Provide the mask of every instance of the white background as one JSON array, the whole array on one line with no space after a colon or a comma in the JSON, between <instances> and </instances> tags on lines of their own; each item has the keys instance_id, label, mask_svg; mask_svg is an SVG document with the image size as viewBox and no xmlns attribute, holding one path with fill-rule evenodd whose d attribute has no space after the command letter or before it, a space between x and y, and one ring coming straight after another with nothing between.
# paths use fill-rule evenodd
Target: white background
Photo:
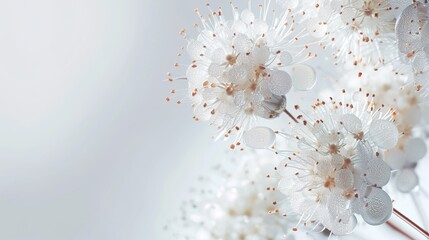
<instances>
[{"instance_id":1,"label":"white background","mask_svg":"<svg viewBox=\"0 0 429 240\"><path fill-rule=\"evenodd\" d=\"M102 240L127 239L168 239L162 230L163 225L178 214L179 203L187 197L187 191L194 181L223 156L227 148L226 143L214 143L209 139L213 131L205 123L193 123L191 110L186 103L179 106L164 101L171 86L164 81L166 72L172 70L178 50L186 43L177 34L184 27L190 29L198 20L192 11L196 7L203 7L205 2L193 0L180 1L114 0L1 0L0 5L0 239L17 240L98 239Z\"/></svg>"}]
</instances>

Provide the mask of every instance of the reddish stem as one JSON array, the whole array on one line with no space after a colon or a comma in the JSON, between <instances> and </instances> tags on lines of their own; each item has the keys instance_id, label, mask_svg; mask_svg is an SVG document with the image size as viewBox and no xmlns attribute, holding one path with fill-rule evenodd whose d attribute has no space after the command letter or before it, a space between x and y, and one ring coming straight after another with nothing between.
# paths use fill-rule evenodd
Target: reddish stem
<instances>
[{"instance_id":1,"label":"reddish stem","mask_svg":"<svg viewBox=\"0 0 429 240\"><path fill-rule=\"evenodd\" d=\"M400 228L389 221L387 221L386 224L393 229L401 234L407 238L411 240L413 240L413 238L408 234L401 229Z\"/></svg>"},{"instance_id":2,"label":"reddish stem","mask_svg":"<svg viewBox=\"0 0 429 240\"><path fill-rule=\"evenodd\" d=\"M283 111L296 123L298 123L298 120L286 109Z\"/></svg>"},{"instance_id":3,"label":"reddish stem","mask_svg":"<svg viewBox=\"0 0 429 240\"><path fill-rule=\"evenodd\" d=\"M397 216L402 220L404 221L411 226L428 239L429 239L429 232L428 232L424 229L418 225L414 222L399 211L397 209L393 208L393 213Z\"/></svg>"}]
</instances>

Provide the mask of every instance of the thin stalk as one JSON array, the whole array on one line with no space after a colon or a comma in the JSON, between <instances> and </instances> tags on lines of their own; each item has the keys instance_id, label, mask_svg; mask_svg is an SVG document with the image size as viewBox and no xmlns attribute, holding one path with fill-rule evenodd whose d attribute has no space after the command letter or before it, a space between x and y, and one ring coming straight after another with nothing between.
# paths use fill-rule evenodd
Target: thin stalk
<instances>
[{"instance_id":1,"label":"thin stalk","mask_svg":"<svg viewBox=\"0 0 429 240\"><path fill-rule=\"evenodd\" d=\"M398 232L405 237L411 240L415 239L412 237L397 226L389 221L387 221L386 224L394 230Z\"/></svg>"},{"instance_id":2,"label":"thin stalk","mask_svg":"<svg viewBox=\"0 0 429 240\"><path fill-rule=\"evenodd\" d=\"M412 192L411 195L415 205L417 209L421 219L423 223L422 226L426 229L428 229L428 221L424 209L423 211L423 206L417 197L415 192Z\"/></svg>"},{"instance_id":3,"label":"thin stalk","mask_svg":"<svg viewBox=\"0 0 429 240\"><path fill-rule=\"evenodd\" d=\"M427 239L429 239L429 232L428 232L424 229L418 225L414 222L399 211L397 209L393 208L393 213L402 220L408 224L416 230L421 234Z\"/></svg>"},{"instance_id":4,"label":"thin stalk","mask_svg":"<svg viewBox=\"0 0 429 240\"><path fill-rule=\"evenodd\" d=\"M283 111L296 123L298 123L298 120L286 109Z\"/></svg>"}]
</instances>

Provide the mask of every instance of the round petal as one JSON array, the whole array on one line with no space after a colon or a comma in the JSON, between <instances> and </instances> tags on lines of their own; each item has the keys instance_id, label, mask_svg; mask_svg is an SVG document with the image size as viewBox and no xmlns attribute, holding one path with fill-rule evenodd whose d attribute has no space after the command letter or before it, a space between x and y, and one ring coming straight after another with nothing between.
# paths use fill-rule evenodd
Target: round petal
<instances>
[{"instance_id":1,"label":"round petal","mask_svg":"<svg viewBox=\"0 0 429 240\"><path fill-rule=\"evenodd\" d=\"M204 54L205 53L205 49L204 44L197 40L192 40L194 41L190 41L187 46L187 51L191 58L194 59L200 59Z\"/></svg>"},{"instance_id":2,"label":"round petal","mask_svg":"<svg viewBox=\"0 0 429 240\"><path fill-rule=\"evenodd\" d=\"M396 148L389 150L390 151L386 153L386 156L384 160L389 166L392 170L395 170L400 169L404 166L406 162L406 158L407 158L402 151Z\"/></svg>"},{"instance_id":3,"label":"round petal","mask_svg":"<svg viewBox=\"0 0 429 240\"><path fill-rule=\"evenodd\" d=\"M284 95L289 92L292 86L292 82L291 78L289 74L283 71L279 70L275 70L270 73L270 77L268 80L268 87L271 92L276 95Z\"/></svg>"},{"instance_id":4,"label":"round petal","mask_svg":"<svg viewBox=\"0 0 429 240\"><path fill-rule=\"evenodd\" d=\"M374 144L381 148L385 149L389 149L395 147L398 141L399 135L396 125L391 122L387 120L383 120L379 119L372 122L369 128L369 134Z\"/></svg>"},{"instance_id":5,"label":"round petal","mask_svg":"<svg viewBox=\"0 0 429 240\"><path fill-rule=\"evenodd\" d=\"M396 185L399 191L403 192L404 193L408 193L410 192L417 187L419 183L419 179L417 175L413 169L405 169L401 171L400 171L398 175L396 177Z\"/></svg>"},{"instance_id":6,"label":"round petal","mask_svg":"<svg viewBox=\"0 0 429 240\"><path fill-rule=\"evenodd\" d=\"M426 155L427 151L427 146L425 142L425 141L420 138L413 138L408 141L408 142L405 147L405 155L407 159L408 162L412 162L414 163L418 161L424 157Z\"/></svg>"},{"instance_id":7,"label":"round petal","mask_svg":"<svg viewBox=\"0 0 429 240\"><path fill-rule=\"evenodd\" d=\"M240 16L241 19L244 23L249 24L253 22L254 22L255 18L255 17L252 11L248 9L244 9L246 10L243 10Z\"/></svg>"},{"instance_id":8,"label":"round petal","mask_svg":"<svg viewBox=\"0 0 429 240\"><path fill-rule=\"evenodd\" d=\"M340 236L345 235L352 233L355 228L357 224L357 221L356 216L352 215L347 220L346 222L343 218L338 218L333 222L330 230L331 230L333 234Z\"/></svg>"},{"instance_id":9,"label":"round petal","mask_svg":"<svg viewBox=\"0 0 429 240\"><path fill-rule=\"evenodd\" d=\"M209 67L208 70L208 74L211 76L216 78L221 76L223 73L225 69L225 67L220 65L216 63L212 63Z\"/></svg>"},{"instance_id":10,"label":"round petal","mask_svg":"<svg viewBox=\"0 0 429 240\"><path fill-rule=\"evenodd\" d=\"M344 114L341 118L341 122L345 129L350 132L353 133L357 133L361 131L362 131L362 122L356 115L352 114Z\"/></svg>"},{"instance_id":11,"label":"round petal","mask_svg":"<svg viewBox=\"0 0 429 240\"><path fill-rule=\"evenodd\" d=\"M381 157L374 157L373 159L369 161L368 165L368 169L365 172L367 181L374 185L378 186L378 187L386 185L390 179L391 174L391 170L389 166L383 161Z\"/></svg>"},{"instance_id":12,"label":"round petal","mask_svg":"<svg viewBox=\"0 0 429 240\"><path fill-rule=\"evenodd\" d=\"M299 0L278 0L276 1L278 5L284 9L293 9L297 7L299 3Z\"/></svg>"},{"instance_id":13,"label":"round petal","mask_svg":"<svg viewBox=\"0 0 429 240\"><path fill-rule=\"evenodd\" d=\"M255 127L245 132L243 136L246 145L252 148L258 149L262 149L270 147L274 142L276 138L276 136L273 130L269 128L265 127Z\"/></svg>"},{"instance_id":14,"label":"round petal","mask_svg":"<svg viewBox=\"0 0 429 240\"><path fill-rule=\"evenodd\" d=\"M353 187L353 181L354 183L353 174L350 170L346 169L341 169L337 171L335 177L335 186L342 189L348 189Z\"/></svg>"},{"instance_id":15,"label":"round petal","mask_svg":"<svg viewBox=\"0 0 429 240\"><path fill-rule=\"evenodd\" d=\"M298 65L293 65L290 72L292 80L293 87L298 90L303 90L301 91L309 90L313 88L316 82L316 73L314 69L311 66L303 64L296 64Z\"/></svg>"},{"instance_id":16,"label":"round petal","mask_svg":"<svg viewBox=\"0 0 429 240\"><path fill-rule=\"evenodd\" d=\"M252 42L246 35L242 34L238 34L233 40L233 44L234 48L237 52L244 53L250 52L252 49L254 45Z\"/></svg>"},{"instance_id":17,"label":"round petal","mask_svg":"<svg viewBox=\"0 0 429 240\"><path fill-rule=\"evenodd\" d=\"M362 217L364 221L371 225L379 225L385 223L390 217L392 213L393 208L391 199L387 193L381 189L373 187L368 195L365 200L365 204L362 210Z\"/></svg>"}]
</instances>

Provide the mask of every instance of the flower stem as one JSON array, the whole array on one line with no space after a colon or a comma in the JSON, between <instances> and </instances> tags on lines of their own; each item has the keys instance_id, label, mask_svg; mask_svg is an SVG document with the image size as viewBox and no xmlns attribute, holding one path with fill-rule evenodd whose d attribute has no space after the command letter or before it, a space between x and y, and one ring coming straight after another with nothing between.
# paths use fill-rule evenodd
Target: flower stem
<instances>
[{"instance_id":1,"label":"flower stem","mask_svg":"<svg viewBox=\"0 0 429 240\"><path fill-rule=\"evenodd\" d=\"M397 209L393 208L393 213L402 220L404 221L411 226L421 234L428 239L429 239L429 232L428 232L411 220L399 211Z\"/></svg>"},{"instance_id":2,"label":"flower stem","mask_svg":"<svg viewBox=\"0 0 429 240\"><path fill-rule=\"evenodd\" d=\"M407 238L411 240L413 240L413 237L412 237L397 226L389 221L387 221L386 224L394 230L398 232Z\"/></svg>"},{"instance_id":3,"label":"flower stem","mask_svg":"<svg viewBox=\"0 0 429 240\"><path fill-rule=\"evenodd\" d=\"M283 111L296 123L298 123L298 120L286 109Z\"/></svg>"}]
</instances>

